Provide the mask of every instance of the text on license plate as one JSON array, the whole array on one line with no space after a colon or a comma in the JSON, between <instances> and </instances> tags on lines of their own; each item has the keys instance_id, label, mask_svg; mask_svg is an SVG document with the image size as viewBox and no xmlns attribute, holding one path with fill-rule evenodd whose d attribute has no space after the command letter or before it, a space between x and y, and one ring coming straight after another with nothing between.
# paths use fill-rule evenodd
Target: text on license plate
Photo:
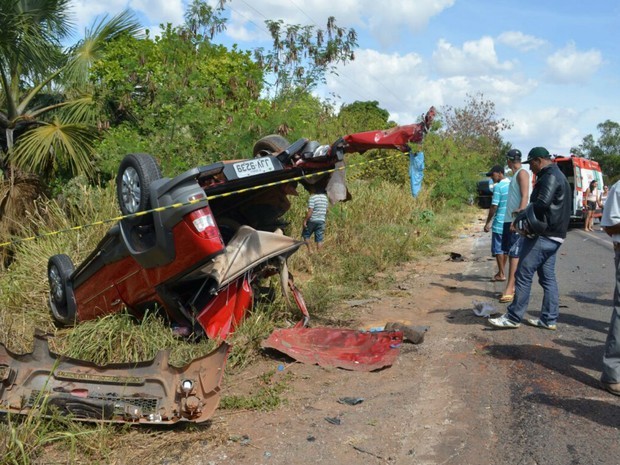
<instances>
[{"instance_id":1,"label":"text on license plate","mask_svg":"<svg viewBox=\"0 0 620 465\"><path fill-rule=\"evenodd\" d=\"M233 164L237 176L241 178L269 172L274 171L274 167L271 159L267 158L258 158L250 160Z\"/></svg>"}]
</instances>

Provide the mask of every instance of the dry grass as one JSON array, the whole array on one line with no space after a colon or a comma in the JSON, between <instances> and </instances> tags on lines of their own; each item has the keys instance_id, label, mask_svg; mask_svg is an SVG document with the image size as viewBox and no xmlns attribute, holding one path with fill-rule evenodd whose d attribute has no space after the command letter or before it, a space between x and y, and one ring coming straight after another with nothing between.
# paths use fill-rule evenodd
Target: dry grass
<instances>
[{"instance_id":1,"label":"dry grass","mask_svg":"<svg viewBox=\"0 0 620 465\"><path fill-rule=\"evenodd\" d=\"M433 204L428 194L430 189L423 191L419 197L414 199L404 188L387 182L375 183L356 181L348 185L353 197L352 201L331 207L328 217L325 244L321 251L309 253L304 250L292 257L290 267L305 274L303 282L299 282L311 312L315 314L326 314L336 301L348 298L359 298L376 289L378 282L374 276L415 257L434 254L439 244L451 236L467 219L467 213L455 211L442 211L442 205ZM306 196L301 196L289 214L293 234L300 234Z\"/></svg>"},{"instance_id":2,"label":"dry grass","mask_svg":"<svg viewBox=\"0 0 620 465\"><path fill-rule=\"evenodd\" d=\"M197 343L191 343L174 336L170 327L154 313L147 313L143 319L138 321L132 316L126 313L120 313L81 323L74 328L59 331L50 344L54 352L63 354L76 359L91 361L99 365L105 365L113 363L125 363L152 360L160 349L166 348L171 350L170 359L171 365L180 367L184 366L196 358L206 355L217 347L218 341L203 340Z\"/></svg>"},{"instance_id":3,"label":"dry grass","mask_svg":"<svg viewBox=\"0 0 620 465\"><path fill-rule=\"evenodd\" d=\"M31 350L33 328L36 327L46 332L54 332L54 327L47 306L48 287L47 278L47 260L53 255L66 252L77 264L88 255L109 227L104 225L86 228L78 231L44 237L33 241L21 242L12 247L13 260L8 269L0 273L0 341L15 352L22 353ZM56 201L39 201L37 207L34 211L24 213L22 220L24 227L22 237L65 229L78 225L107 219L118 215L111 185L106 189L85 187L77 185L75 189L74 205L65 203L64 208Z\"/></svg>"}]
</instances>

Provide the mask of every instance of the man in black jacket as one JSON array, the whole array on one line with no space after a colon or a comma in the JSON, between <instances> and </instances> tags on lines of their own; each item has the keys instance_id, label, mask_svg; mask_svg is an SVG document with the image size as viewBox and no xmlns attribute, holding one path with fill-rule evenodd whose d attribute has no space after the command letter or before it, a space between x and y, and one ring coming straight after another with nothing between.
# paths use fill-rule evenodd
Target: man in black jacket
<instances>
[{"instance_id":1,"label":"man in black jacket","mask_svg":"<svg viewBox=\"0 0 620 465\"><path fill-rule=\"evenodd\" d=\"M489 319L489 323L496 328L508 329L519 327L529 304L531 286L535 272L539 274L539 281L544 291L540 318L526 319L527 324L554 331L559 313L559 293L555 273L556 253L566 237L571 214L571 191L569 183L558 167L552 160L548 151L542 147L535 147L528 153L528 159L523 163L529 163L532 171L536 174L537 179L530 198L530 208L533 215L529 217L528 235L524 239L523 247L515 277L515 293L513 302L507 307L507 313L497 318Z\"/></svg>"}]
</instances>

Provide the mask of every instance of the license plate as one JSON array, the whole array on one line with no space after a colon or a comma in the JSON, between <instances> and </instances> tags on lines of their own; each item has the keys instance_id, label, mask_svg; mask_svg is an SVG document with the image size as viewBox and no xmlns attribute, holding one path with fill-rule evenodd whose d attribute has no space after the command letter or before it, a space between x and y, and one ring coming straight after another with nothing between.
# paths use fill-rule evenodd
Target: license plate
<instances>
[{"instance_id":1,"label":"license plate","mask_svg":"<svg viewBox=\"0 0 620 465\"><path fill-rule=\"evenodd\" d=\"M272 160L268 158L258 158L250 160L236 163L233 165L235 172L239 178L242 178L252 176L259 174L270 172L275 170Z\"/></svg>"}]
</instances>

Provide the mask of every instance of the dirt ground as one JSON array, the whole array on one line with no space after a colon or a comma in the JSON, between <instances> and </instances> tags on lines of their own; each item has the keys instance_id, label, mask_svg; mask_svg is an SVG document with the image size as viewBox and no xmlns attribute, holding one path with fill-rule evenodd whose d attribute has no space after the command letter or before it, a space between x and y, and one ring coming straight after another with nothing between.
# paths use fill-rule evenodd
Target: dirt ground
<instances>
[{"instance_id":1,"label":"dirt ground","mask_svg":"<svg viewBox=\"0 0 620 465\"><path fill-rule=\"evenodd\" d=\"M209 429L226 439L220 444L211 443L168 451L166 463L203 464L289 464L342 463L346 464L403 463L430 464L455 463L491 463L488 445L497 441L492 425L493 415L502 415L503 407L490 409L490 396L480 396L480 380L497 378L496 370L501 370L484 354L483 343L459 325L451 324L455 310L473 323L479 320L472 312L472 293L457 292L462 274L475 265L484 266L492 277L492 260L489 256L472 257L473 246L481 237L480 228L473 226L457 234L457 239L444 247L436 256L418 263L409 263L396 270L391 278L391 288L368 299L345 303L339 312L347 317L353 317L359 329L379 326L389 321L399 321L430 327L423 344L403 344L398 360L393 366L377 372L365 373L300 364L285 358L266 359L240 374L227 379L223 395L247 393L257 388L257 376L274 369L277 376L287 376L286 404L274 411L266 412L218 410ZM492 283L486 277L477 283L483 294L491 285L502 291L501 283ZM363 402L353 406L339 403L341 397L363 397ZM462 253L464 261L450 261L450 252ZM339 424L332 424L328 419L339 419Z\"/></svg>"}]
</instances>

